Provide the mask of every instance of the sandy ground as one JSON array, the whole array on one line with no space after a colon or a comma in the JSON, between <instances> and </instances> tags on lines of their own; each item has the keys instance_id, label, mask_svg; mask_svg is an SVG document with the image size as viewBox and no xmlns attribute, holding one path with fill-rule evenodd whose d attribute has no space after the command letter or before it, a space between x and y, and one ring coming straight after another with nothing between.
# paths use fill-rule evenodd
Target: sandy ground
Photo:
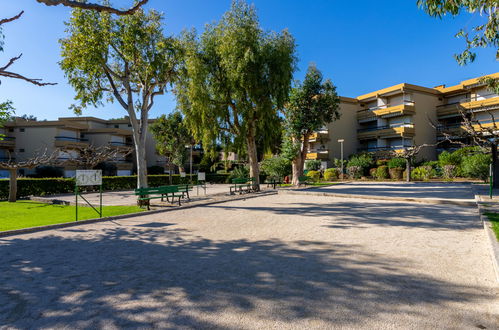
<instances>
[{"instance_id":1,"label":"sandy ground","mask_svg":"<svg viewBox=\"0 0 499 330\"><path fill-rule=\"evenodd\" d=\"M477 218L476 210L457 207L291 195L275 195L264 197L83 226L0 239L0 325L17 328L134 328L303 329L499 329L499 289L495 281L484 233Z\"/></svg>"}]
</instances>

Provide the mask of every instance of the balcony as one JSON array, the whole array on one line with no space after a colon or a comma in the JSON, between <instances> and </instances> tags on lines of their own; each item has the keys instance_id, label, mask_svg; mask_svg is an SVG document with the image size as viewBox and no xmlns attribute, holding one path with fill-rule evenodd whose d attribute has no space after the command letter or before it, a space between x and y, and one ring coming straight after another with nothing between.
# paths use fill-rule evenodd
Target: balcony
<instances>
[{"instance_id":1,"label":"balcony","mask_svg":"<svg viewBox=\"0 0 499 330\"><path fill-rule=\"evenodd\" d=\"M492 110L499 109L499 97L495 94L486 94L479 97L486 97L491 96L491 97L479 100L478 97L466 98L463 99L458 102L451 103L437 106L437 114L439 117L459 114L458 106L462 107L463 110L474 111L479 111Z\"/></svg>"},{"instance_id":2,"label":"balcony","mask_svg":"<svg viewBox=\"0 0 499 330\"><path fill-rule=\"evenodd\" d=\"M479 124L474 124L472 125L474 130L477 131L485 130L490 129L499 130L499 117L497 121L492 120L480 121L479 120Z\"/></svg>"},{"instance_id":3,"label":"balcony","mask_svg":"<svg viewBox=\"0 0 499 330\"><path fill-rule=\"evenodd\" d=\"M3 136L5 137L0 137L0 147L7 148L14 148L15 146L15 137L9 137Z\"/></svg>"},{"instance_id":4,"label":"balcony","mask_svg":"<svg viewBox=\"0 0 499 330\"><path fill-rule=\"evenodd\" d=\"M389 105L381 107L375 107L367 109L361 110L357 113L357 118L359 122L365 122L369 121L374 120L378 117L383 118L387 118L405 115L413 115L415 112L415 103L412 101L403 101L405 103L393 106Z\"/></svg>"},{"instance_id":5,"label":"balcony","mask_svg":"<svg viewBox=\"0 0 499 330\"><path fill-rule=\"evenodd\" d=\"M8 163L9 162L15 162L16 158L12 157L8 158L10 157L0 156L0 162Z\"/></svg>"},{"instance_id":6,"label":"balcony","mask_svg":"<svg viewBox=\"0 0 499 330\"><path fill-rule=\"evenodd\" d=\"M410 137L414 136L415 132L413 124L400 124L400 125L369 127L371 128L359 129L358 132L358 139L365 139L384 138L393 136L396 137Z\"/></svg>"},{"instance_id":7,"label":"balcony","mask_svg":"<svg viewBox=\"0 0 499 330\"><path fill-rule=\"evenodd\" d=\"M62 136L56 136L55 139L54 146L60 148L83 148L88 146L88 139L84 139L72 137Z\"/></svg>"},{"instance_id":8,"label":"balcony","mask_svg":"<svg viewBox=\"0 0 499 330\"><path fill-rule=\"evenodd\" d=\"M316 149L314 150L309 150L309 151L306 156L306 159L309 160L313 160L328 159L329 155L329 153L327 149Z\"/></svg>"},{"instance_id":9,"label":"balcony","mask_svg":"<svg viewBox=\"0 0 499 330\"><path fill-rule=\"evenodd\" d=\"M407 149L413 147L409 145L403 146L405 145L395 145L397 146L379 147L371 147L359 148L358 151L361 152L378 152L389 151L397 153L401 153Z\"/></svg>"},{"instance_id":10,"label":"balcony","mask_svg":"<svg viewBox=\"0 0 499 330\"><path fill-rule=\"evenodd\" d=\"M329 139L329 133L326 131L319 131L321 132L316 132L312 133L309 137L309 142L328 141Z\"/></svg>"}]
</instances>

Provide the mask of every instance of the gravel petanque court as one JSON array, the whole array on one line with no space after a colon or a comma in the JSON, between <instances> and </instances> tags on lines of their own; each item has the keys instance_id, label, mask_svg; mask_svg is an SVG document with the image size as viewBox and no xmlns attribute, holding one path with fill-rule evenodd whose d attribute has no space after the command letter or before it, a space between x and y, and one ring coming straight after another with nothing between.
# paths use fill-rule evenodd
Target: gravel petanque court
<instances>
[{"instance_id":1,"label":"gravel petanque court","mask_svg":"<svg viewBox=\"0 0 499 330\"><path fill-rule=\"evenodd\" d=\"M10 237L0 239L0 324L5 328L66 328L70 329L121 328L314 329L486 329L499 329L499 290L492 267L485 235L475 208L297 195L274 195L250 199L107 222Z\"/></svg>"}]
</instances>

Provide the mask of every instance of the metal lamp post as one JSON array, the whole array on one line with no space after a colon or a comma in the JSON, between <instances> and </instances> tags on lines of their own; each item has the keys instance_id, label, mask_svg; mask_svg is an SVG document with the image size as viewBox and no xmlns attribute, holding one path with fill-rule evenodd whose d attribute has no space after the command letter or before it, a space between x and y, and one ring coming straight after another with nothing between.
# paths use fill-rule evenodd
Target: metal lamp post
<instances>
[{"instance_id":1,"label":"metal lamp post","mask_svg":"<svg viewBox=\"0 0 499 330\"><path fill-rule=\"evenodd\" d=\"M341 149L341 179L343 179L344 171L343 153L343 147L344 139L340 139L339 138L338 143L340 143Z\"/></svg>"}]
</instances>

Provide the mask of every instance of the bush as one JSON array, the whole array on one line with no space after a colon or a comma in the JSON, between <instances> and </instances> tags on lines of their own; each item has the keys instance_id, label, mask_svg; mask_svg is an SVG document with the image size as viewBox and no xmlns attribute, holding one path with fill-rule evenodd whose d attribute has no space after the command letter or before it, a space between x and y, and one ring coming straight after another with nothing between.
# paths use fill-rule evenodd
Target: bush
<instances>
[{"instance_id":1,"label":"bush","mask_svg":"<svg viewBox=\"0 0 499 330\"><path fill-rule=\"evenodd\" d=\"M442 168L442 175L444 179L451 179L456 177L457 167L456 165L444 165Z\"/></svg>"},{"instance_id":2,"label":"bush","mask_svg":"<svg viewBox=\"0 0 499 330\"><path fill-rule=\"evenodd\" d=\"M286 176L291 173L292 169L291 161L283 157L272 157L262 161L260 167L263 173L268 176L280 179L281 180Z\"/></svg>"},{"instance_id":3,"label":"bush","mask_svg":"<svg viewBox=\"0 0 499 330\"><path fill-rule=\"evenodd\" d=\"M320 177L321 175L320 171L315 171L311 170L307 173L306 177L307 176L314 182L318 182L320 181Z\"/></svg>"},{"instance_id":4,"label":"bush","mask_svg":"<svg viewBox=\"0 0 499 330\"><path fill-rule=\"evenodd\" d=\"M349 166L348 168L347 166L347 171L348 175L352 178L357 179L361 178L363 173L362 172L362 168L359 166Z\"/></svg>"},{"instance_id":5,"label":"bush","mask_svg":"<svg viewBox=\"0 0 499 330\"><path fill-rule=\"evenodd\" d=\"M377 168L371 168L369 171L369 176L373 178L376 178L376 174Z\"/></svg>"},{"instance_id":6,"label":"bush","mask_svg":"<svg viewBox=\"0 0 499 330\"><path fill-rule=\"evenodd\" d=\"M240 167L236 167L233 171L230 172L229 179L230 180L238 178L249 178L249 172L250 174L249 167L247 166L238 166Z\"/></svg>"},{"instance_id":7,"label":"bush","mask_svg":"<svg viewBox=\"0 0 499 330\"><path fill-rule=\"evenodd\" d=\"M324 177L325 181L331 181L336 180L339 178L340 170L336 168L327 168L324 173Z\"/></svg>"},{"instance_id":8,"label":"bush","mask_svg":"<svg viewBox=\"0 0 499 330\"><path fill-rule=\"evenodd\" d=\"M360 168L360 176L365 175L372 166L373 168L374 162L372 156L369 154L364 153L364 154L353 155L348 162L347 165L348 168L352 167L356 167Z\"/></svg>"},{"instance_id":9,"label":"bush","mask_svg":"<svg viewBox=\"0 0 499 330\"><path fill-rule=\"evenodd\" d=\"M380 159L376 161L376 166L379 166L377 167L387 165L388 161L389 160L384 159Z\"/></svg>"},{"instance_id":10,"label":"bush","mask_svg":"<svg viewBox=\"0 0 499 330\"><path fill-rule=\"evenodd\" d=\"M413 180L426 181L430 179L432 170L431 167L427 166L421 166L417 167L411 171L411 176Z\"/></svg>"},{"instance_id":11,"label":"bush","mask_svg":"<svg viewBox=\"0 0 499 330\"><path fill-rule=\"evenodd\" d=\"M305 169L309 171L319 171L321 168L321 161L319 160L306 160L305 163Z\"/></svg>"},{"instance_id":12,"label":"bush","mask_svg":"<svg viewBox=\"0 0 499 330\"><path fill-rule=\"evenodd\" d=\"M64 169L60 167L50 166L40 166L35 169L35 173L34 177L39 178L59 178L64 176Z\"/></svg>"},{"instance_id":13,"label":"bush","mask_svg":"<svg viewBox=\"0 0 499 330\"><path fill-rule=\"evenodd\" d=\"M461 162L461 153L444 151L443 152L439 154L438 159L439 165L442 167L446 165L452 165L459 166Z\"/></svg>"},{"instance_id":14,"label":"bush","mask_svg":"<svg viewBox=\"0 0 499 330\"><path fill-rule=\"evenodd\" d=\"M389 168L389 174L391 179L396 180L401 180L403 177L404 169L401 167L397 167L395 168Z\"/></svg>"},{"instance_id":15,"label":"bush","mask_svg":"<svg viewBox=\"0 0 499 330\"><path fill-rule=\"evenodd\" d=\"M158 175L163 174L165 173L165 169L163 167L159 166L152 166L147 168L147 173L150 175Z\"/></svg>"},{"instance_id":16,"label":"bush","mask_svg":"<svg viewBox=\"0 0 499 330\"><path fill-rule=\"evenodd\" d=\"M388 168L391 169L400 168L405 169L406 165L406 160L402 158L393 158L389 160L387 164Z\"/></svg>"},{"instance_id":17,"label":"bush","mask_svg":"<svg viewBox=\"0 0 499 330\"><path fill-rule=\"evenodd\" d=\"M74 193L75 183L73 178L17 178L18 190L17 197L20 198L32 196L43 196L68 193ZM137 176L116 176L112 177L103 177L103 191L132 190L136 188L137 182ZM156 187L165 185L169 185L169 175L148 175L149 187ZM212 183L228 183L228 175L214 174L206 174L206 181ZM7 199L9 190L9 179L0 179L0 200ZM183 181L189 182L189 175L185 178L181 178L180 175L172 175L173 184L179 184ZM85 191L97 191L99 187L90 186L81 188ZM197 184L197 175L193 175L193 182Z\"/></svg>"},{"instance_id":18,"label":"bush","mask_svg":"<svg viewBox=\"0 0 499 330\"><path fill-rule=\"evenodd\" d=\"M487 181L489 174L489 168L491 161L491 156L483 153L479 153L466 157L464 157L462 161L462 170L464 175L468 177L474 178L478 178L482 180Z\"/></svg>"},{"instance_id":19,"label":"bush","mask_svg":"<svg viewBox=\"0 0 499 330\"><path fill-rule=\"evenodd\" d=\"M385 165L381 166L379 166L376 170L375 175L376 179L380 180L384 180L389 178L389 176L388 167Z\"/></svg>"}]
</instances>

